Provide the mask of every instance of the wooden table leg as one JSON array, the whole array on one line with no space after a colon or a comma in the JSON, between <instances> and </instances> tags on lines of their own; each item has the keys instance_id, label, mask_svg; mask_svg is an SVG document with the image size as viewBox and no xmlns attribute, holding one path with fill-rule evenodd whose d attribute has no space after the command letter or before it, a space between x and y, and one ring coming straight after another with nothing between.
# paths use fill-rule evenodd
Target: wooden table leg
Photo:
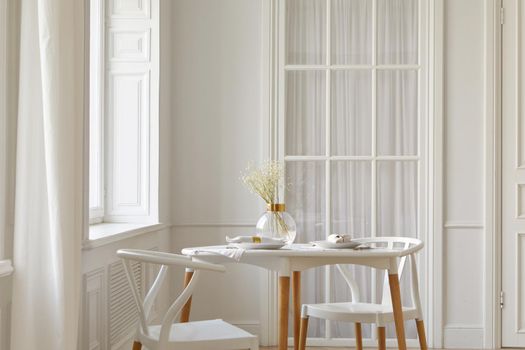
<instances>
[{"instance_id":1,"label":"wooden table leg","mask_svg":"<svg viewBox=\"0 0 525 350\"><path fill-rule=\"evenodd\" d=\"M278 350L287 350L288 330L288 322L289 302L290 276L279 276L279 296L278 300L279 304L279 312L278 323L279 327L278 332Z\"/></svg>"},{"instance_id":2,"label":"wooden table leg","mask_svg":"<svg viewBox=\"0 0 525 350\"><path fill-rule=\"evenodd\" d=\"M405 337L403 316L400 291L398 273L389 274L389 283L393 309L395 325L398 344L399 350L406 350L406 342Z\"/></svg>"},{"instance_id":3,"label":"wooden table leg","mask_svg":"<svg viewBox=\"0 0 525 350\"><path fill-rule=\"evenodd\" d=\"M356 350L361 350L363 349L362 342L362 330L361 323L355 323L355 332L356 346Z\"/></svg>"},{"instance_id":4,"label":"wooden table leg","mask_svg":"<svg viewBox=\"0 0 525 350\"><path fill-rule=\"evenodd\" d=\"M189 321L190 312L191 308L192 297L190 297L187 302L183 307L181 311L180 321L181 323L185 323ZM185 271L184 286L185 288L189 283L190 282L193 275L193 271L189 270Z\"/></svg>"},{"instance_id":5,"label":"wooden table leg","mask_svg":"<svg viewBox=\"0 0 525 350\"><path fill-rule=\"evenodd\" d=\"M378 334L378 349L381 350L386 350L386 330L384 326L383 327L379 327L377 328Z\"/></svg>"},{"instance_id":6,"label":"wooden table leg","mask_svg":"<svg viewBox=\"0 0 525 350\"><path fill-rule=\"evenodd\" d=\"M293 279L292 292L293 296L294 318L294 350L298 350L299 343L301 307L301 271L294 271L292 277L293 275Z\"/></svg>"}]
</instances>

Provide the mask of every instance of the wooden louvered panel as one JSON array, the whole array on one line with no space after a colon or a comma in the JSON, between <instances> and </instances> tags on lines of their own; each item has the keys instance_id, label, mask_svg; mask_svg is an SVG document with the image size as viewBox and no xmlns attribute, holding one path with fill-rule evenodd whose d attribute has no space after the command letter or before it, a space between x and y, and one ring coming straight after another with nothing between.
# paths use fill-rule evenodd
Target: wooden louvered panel
<instances>
[{"instance_id":1,"label":"wooden louvered panel","mask_svg":"<svg viewBox=\"0 0 525 350\"><path fill-rule=\"evenodd\" d=\"M138 317L138 313L124 269L123 265L121 261L117 261L109 266L109 341L110 349L116 347L122 342L127 340L129 336L135 329ZM132 262L132 268L140 295L143 297L144 285L144 270L142 264L138 262Z\"/></svg>"}]
</instances>

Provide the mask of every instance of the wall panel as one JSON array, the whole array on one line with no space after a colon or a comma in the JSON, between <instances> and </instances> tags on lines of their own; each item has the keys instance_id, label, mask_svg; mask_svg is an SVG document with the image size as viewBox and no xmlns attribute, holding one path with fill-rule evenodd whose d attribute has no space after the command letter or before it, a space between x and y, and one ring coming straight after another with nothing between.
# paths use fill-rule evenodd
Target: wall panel
<instances>
[{"instance_id":1,"label":"wall panel","mask_svg":"<svg viewBox=\"0 0 525 350\"><path fill-rule=\"evenodd\" d=\"M488 22L486 1L472 0L444 0L444 157L443 250L443 305L438 307L443 307L443 345L448 348L480 348L484 346L485 332L493 332L485 329L485 240L487 235L485 206L486 190L486 129L486 94L487 70L485 58L486 42L484 35Z\"/></svg>"},{"instance_id":2,"label":"wall panel","mask_svg":"<svg viewBox=\"0 0 525 350\"><path fill-rule=\"evenodd\" d=\"M459 325L463 327L468 326L482 327L483 318L483 241L481 238L483 235L483 229L464 229L456 228L445 230L445 249L444 256L445 274L447 278L445 289L446 302L445 307L445 327L450 326Z\"/></svg>"}]
</instances>

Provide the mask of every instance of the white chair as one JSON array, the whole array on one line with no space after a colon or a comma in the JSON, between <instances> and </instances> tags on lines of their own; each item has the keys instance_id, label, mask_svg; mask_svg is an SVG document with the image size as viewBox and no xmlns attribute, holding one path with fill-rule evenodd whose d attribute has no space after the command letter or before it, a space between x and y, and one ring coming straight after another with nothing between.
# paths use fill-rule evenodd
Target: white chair
<instances>
[{"instance_id":1,"label":"white chair","mask_svg":"<svg viewBox=\"0 0 525 350\"><path fill-rule=\"evenodd\" d=\"M228 350L241 349L258 350L258 341L257 337L220 319L185 323L173 323L191 296L200 277L200 270L205 270L221 272L225 271L224 266L204 262L192 261L190 257L168 253L143 250L122 249L117 251L117 255L122 259L127 277L138 309L139 323L133 345L133 350L140 350L143 346L150 350ZM183 291L167 310L160 325L148 325L153 303L168 272L169 266L183 266L194 271L192 278ZM161 266L157 276L143 301L138 289L131 265L131 261L137 261L142 263L153 264Z\"/></svg>"},{"instance_id":2,"label":"white chair","mask_svg":"<svg viewBox=\"0 0 525 350\"><path fill-rule=\"evenodd\" d=\"M353 301L349 302L314 304L305 304L302 306L299 345L299 350L305 350L308 318L312 317L335 321L351 322L355 323L356 345L357 350L362 350L362 344L361 323L373 323L377 325L378 337L378 348L382 350L386 349L386 337L385 328L386 324L394 322L394 316L391 302L388 273L385 273L382 300L381 304L361 302L359 289L346 265L336 265L350 289ZM399 249L407 251L407 255L402 256L399 262L398 273L400 280L405 267L406 259L410 256L411 280L411 291L412 307L402 307L404 320L414 319L416 323L420 346L422 350L427 349L419 292L415 253L423 248L423 244L419 239L400 237L378 237L357 239L360 243L369 245L373 248Z\"/></svg>"}]
</instances>

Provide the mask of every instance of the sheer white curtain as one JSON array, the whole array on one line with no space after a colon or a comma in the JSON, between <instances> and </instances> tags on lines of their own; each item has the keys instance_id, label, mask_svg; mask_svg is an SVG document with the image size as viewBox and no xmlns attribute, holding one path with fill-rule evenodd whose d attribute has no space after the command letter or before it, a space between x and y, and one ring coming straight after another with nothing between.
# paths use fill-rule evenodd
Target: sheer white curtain
<instances>
[{"instance_id":1,"label":"sheer white curtain","mask_svg":"<svg viewBox=\"0 0 525 350\"><path fill-rule=\"evenodd\" d=\"M377 14L373 13L373 0L286 0L285 29L286 68L285 73L285 156L295 156L286 162L287 176L291 184L286 200L288 209L298 222L298 242L308 242L324 238L327 233L348 233L356 237L398 235L415 237L418 233L418 161L410 158L418 155L418 70L412 66L418 64L418 0L377 0ZM325 268L305 272L303 279L303 302L350 301L350 290L335 268L331 268L329 280ZM373 274L371 268L351 267L364 299L381 301L383 273ZM353 325L341 323L330 323L331 337L354 337ZM309 328L309 337L325 337L325 322L312 319ZM330 150L326 149L327 117L329 121ZM411 324L407 327L407 336L414 338L416 334ZM400 156L395 160L377 160L382 156ZM363 328L364 337L371 337L371 327ZM333 159L332 156L357 157L362 159ZM404 302L409 303L409 289L405 287ZM326 32L327 16L330 12L330 33ZM372 278L376 278L377 290L372 290ZM319 156L327 156L329 161L314 159ZM326 211L327 201L331 208L328 218ZM383 65L401 65L397 69ZM325 178L329 173L329 189ZM374 16L377 24L374 37ZM401 282L406 285L408 274Z\"/></svg>"},{"instance_id":2,"label":"sheer white curtain","mask_svg":"<svg viewBox=\"0 0 525 350\"><path fill-rule=\"evenodd\" d=\"M80 302L80 261L83 220L83 95L83 27L82 10L84 3L80 0L23 0L21 15L21 48L15 218L13 296L11 350L39 349L44 350L76 350Z\"/></svg>"}]
</instances>

